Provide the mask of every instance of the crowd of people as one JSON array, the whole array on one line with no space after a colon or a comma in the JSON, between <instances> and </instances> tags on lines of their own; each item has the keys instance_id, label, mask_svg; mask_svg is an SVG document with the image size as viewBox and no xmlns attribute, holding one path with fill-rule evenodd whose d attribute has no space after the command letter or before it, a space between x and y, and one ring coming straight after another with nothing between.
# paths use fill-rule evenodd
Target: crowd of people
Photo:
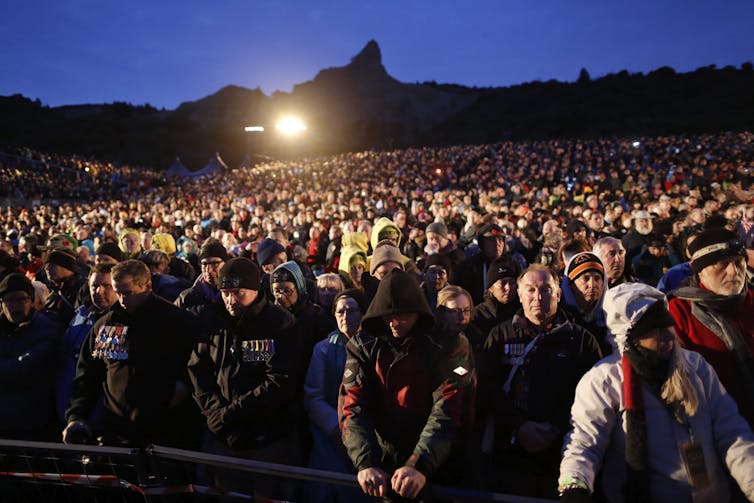
<instances>
[{"instance_id":1,"label":"crowd of people","mask_svg":"<svg viewBox=\"0 0 754 503\"><path fill-rule=\"evenodd\" d=\"M0 158L1 195L15 202L0 213L0 378L3 382L0 437L58 441L140 446L153 443L356 474L362 491L260 477L249 478L225 469L195 474L226 489L288 500L357 501L371 497L433 500L427 482L570 501L754 500L754 327L748 314L754 305L754 134L732 133L630 139L564 140L352 153L323 158L272 162L192 180L169 179L158 171L15 149Z\"/></svg>"}]
</instances>

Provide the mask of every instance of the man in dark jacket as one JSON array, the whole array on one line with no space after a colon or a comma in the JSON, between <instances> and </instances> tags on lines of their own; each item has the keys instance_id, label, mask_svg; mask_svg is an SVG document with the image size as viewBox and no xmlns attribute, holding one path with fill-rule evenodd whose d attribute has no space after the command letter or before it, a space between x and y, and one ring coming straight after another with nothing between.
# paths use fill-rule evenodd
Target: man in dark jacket
<instances>
[{"instance_id":1,"label":"man in dark jacket","mask_svg":"<svg viewBox=\"0 0 754 503\"><path fill-rule=\"evenodd\" d=\"M478 254L470 256L459 266L456 283L470 293L475 305L482 302L484 293L490 285L487 284L487 272L492 261L502 256L506 250L505 234L501 227L496 224L486 224L477 232L477 240L480 250Z\"/></svg>"},{"instance_id":2,"label":"man in dark jacket","mask_svg":"<svg viewBox=\"0 0 754 503\"><path fill-rule=\"evenodd\" d=\"M187 420L195 410L190 401L186 365L192 347L198 335L195 317L154 294L151 289L150 272L143 262L131 259L120 263L111 270L112 283L119 302L94 324L80 352L70 405L66 413L67 426L63 432L63 439L66 443L79 441L92 434L87 420L101 395L104 391L104 444L143 446L153 443L185 447L189 447L195 439L192 422Z\"/></svg>"},{"instance_id":3,"label":"man in dark jacket","mask_svg":"<svg viewBox=\"0 0 754 503\"><path fill-rule=\"evenodd\" d=\"M482 338L478 341L471 341L475 349L480 349L491 329L495 326L507 320L512 319L513 315L520 309L521 305L518 297L516 281L521 271L516 261L509 257L505 256L497 258L491 263L487 273L487 283L488 287L485 293L483 302L474 307L471 324L475 327L477 332Z\"/></svg>"},{"instance_id":4,"label":"man in dark jacket","mask_svg":"<svg viewBox=\"0 0 754 503\"><path fill-rule=\"evenodd\" d=\"M518 278L518 291L523 309L511 319L494 328L487 339L483 352L484 366L480 366L479 405L489 404L495 430L486 431L483 452L492 452L494 465L490 489L538 497L555 497L561 445L569 424L570 410L578 380L603 356L597 340L583 328L572 323L558 307L561 294L557 275L545 265L533 264Z\"/></svg>"},{"instance_id":5,"label":"man in dark jacket","mask_svg":"<svg viewBox=\"0 0 754 503\"><path fill-rule=\"evenodd\" d=\"M61 326L66 327L73 317L76 309L83 299L79 296L79 292L86 283L89 270L84 270L77 262L75 254L66 248L51 248L45 257L44 271L46 274L47 282L50 289L50 293L45 301L45 311L58 317Z\"/></svg>"},{"instance_id":6,"label":"man in dark jacket","mask_svg":"<svg viewBox=\"0 0 754 503\"><path fill-rule=\"evenodd\" d=\"M58 328L52 319L33 310L34 289L30 280L20 273L11 273L0 282L0 298L2 309L0 316L0 405L0 438L53 441L59 428L54 418L54 365Z\"/></svg>"},{"instance_id":7,"label":"man in dark jacket","mask_svg":"<svg viewBox=\"0 0 754 503\"><path fill-rule=\"evenodd\" d=\"M219 271L228 259L227 251L220 241L214 238L210 238L205 241L200 250L199 257L201 273L192 286L181 293L174 303L178 306L198 315L204 308L215 303L220 299L219 282Z\"/></svg>"},{"instance_id":8,"label":"man in dark jacket","mask_svg":"<svg viewBox=\"0 0 754 503\"><path fill-rule=\"evenodd\" d=\"M464 336L456 333L434 331L432 315L417 282L409 273L396 269L387 274L380 283L375 297L362 321L363 331L347 342L347 358L339 400L339 413L343 442L356 469L360 487L369 495L392 499L415 498L424 487L428 479L446 483L460 483L458 472L453 472L450 461L463 464L462 430L469 425L467 411L473 394L475 380L470 345Z\"/></svg>"},{"instance_id":9,"label":"man in dark jacket","mask_svg":"<svg viewBox=\"0 0 754 503\"><path fill-rule=\"evenodd\" d=\"M191 356L188 368L194 391L194 398L204 415L209 433L205 438L204 449L208 452L280 463L295 464L300 462L297 428L299 409L296 399L301 381L302 361L302 339L296 329L295 318L284 309L269 302L260 291L260 271L256 264L245 258L235 258L226 262L218 274L221 300L201 312L203 333ZM268 479L218 470L215 474L217 484L226 489L253 492L259 497L290 499L294 490L293 484L276 478Z\"/></svg>"}]
</instances>

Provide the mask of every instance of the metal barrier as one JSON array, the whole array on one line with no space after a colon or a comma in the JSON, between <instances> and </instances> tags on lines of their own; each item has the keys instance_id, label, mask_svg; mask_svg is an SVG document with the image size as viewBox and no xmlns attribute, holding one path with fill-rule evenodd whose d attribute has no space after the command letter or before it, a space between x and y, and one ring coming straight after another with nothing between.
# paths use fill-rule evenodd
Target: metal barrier
<instances>
[{"instance_id":1,"label":"metal barrier","mask_svg":"<svg viewBox=\"0 0 754 503\"><path fill-rule=\"evenodd\" d=\"M190 477L182 477L180 473L193 473L194 468L199 465L277 477L289 478L359 488L355 475L211 454L159 446L151 446L143 450L138 449L83 445L70 445L41 442L0 440L0 481L14 481L22 492L48 493L46 501L77 501L82 494L105 491L124 501L158 501L178 495L205 494L252 500L251 496L194 484ZM549 500L447 487L436 485L428 485L424 492L434 497L460 502L553 503ZM56 488L46 491L46 487Z\"/></svg>"}]
</instances>

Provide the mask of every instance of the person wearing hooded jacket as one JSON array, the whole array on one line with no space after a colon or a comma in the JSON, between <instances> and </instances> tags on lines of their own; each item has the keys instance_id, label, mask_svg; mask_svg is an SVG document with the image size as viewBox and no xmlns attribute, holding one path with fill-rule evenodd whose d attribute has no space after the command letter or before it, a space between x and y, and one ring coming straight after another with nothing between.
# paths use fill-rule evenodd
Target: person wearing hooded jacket
<instances>
[{"instance_id":1,"label":"person wearing hooded jacket","mask_svg":"<svg viewBox=\"0 0 754 503\"><path fill-rule=\"evenodd\" d=\"M297 263L293 261L288 261L278 266L271 274L271 288L275 303L293 314L304 338L305 353L302 359L307 365L314 345L326 337L336 327L332 319L321 307L310 300L310 290L301 270Z\"/></svg>"},{"instance_id":2,"label":"person wearing hooded jacket","mask_svg":"<svg viewBox=\"0 0 754 503\"><path fill-rule=\"evenodd\" d=\"M612 502L658 502L669 501L719 502L730 501L730 490L726 467L748 500L754 501L754 435L710 365L700 354L683 349L677 343L666 299L660 291L642 283L625 283L608 290L604 303L608 329L619 350L599 362L579 382L571 412L571 430L565 438L559 480L561 502L591 502L599 472L605 497Z\"/></svg>"},{"instance_id":3,"label":"person wearing hooded jacket","mask_svg":"<svg viewBox=\"0 0 754 503\"><path fill-rule=\"evenodd\" d=\"M613 351L612 343L607 337L604 313L602 306L605 293L608 287L608 280L603 263L596 254L589 252L581 252L576 254L568 260L561 282L562 297L561 302L561 308L579 325L586 329L596 337L605 355Z\"/></svg>"},{"instance_id":4,"label":"person wearing hooded jacket","mask_svg":"<svg viewBox=\"0 0 754 503\"><path fill-rule=\"evenodd\" d=\"M518 290L522 308L513 318L493 328L486 340L479 364L480 375L478 420L486 423L481 446L482 452L490 455L491 472L488 476L491 489L537 497L554 497L562 440L568 428L569 412L578 380L603 356L596 337L574 322L557 306L561 295L556 272L544 265L532 264L518 277Z\"/></svg>"},{"instance_id":5,"label":"person wearing hooded jacket","mask_svg":"<svg viewBox=\"0 0 754 503\"><path fill-rule=\"evenodd\" d=\"M434 330L434 320L417 282L410 273L397 269L388 273L382 280L362 322L362 332L350 339L346 347L347 357L339 399L339 417L344 445L356 469L359 483L365 493L395 501L415 498L424 487L428 479L434 482L459 483L456 464L463 463L463 432L469 421L467 408L474 391L475 375L469 341L461 334Z\"/></svg>"}]
</instances>

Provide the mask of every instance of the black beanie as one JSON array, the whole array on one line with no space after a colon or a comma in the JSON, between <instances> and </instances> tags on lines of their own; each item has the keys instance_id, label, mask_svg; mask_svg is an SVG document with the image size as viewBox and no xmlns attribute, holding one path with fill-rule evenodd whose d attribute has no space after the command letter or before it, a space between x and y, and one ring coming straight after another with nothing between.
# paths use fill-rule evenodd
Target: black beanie
<instances>
[{"instance_id":1,"label":"black beanie","mask_svg":"<svg viewBox=\"0 0 754 503\"><path fill-rule=\"evenodd\" d=\"M258 291L260 289L259 268L256 264L247 258L239 257L227 261L222 267L219 272L219 289L244 288Z\"/></svg>"},{"instance_id":2,"label":"black beanie","mask_svg":"<svg viewBox=\"0 0 754 503\"><path fill-rule=\"evenodd\" d=\"M35 293L34 288L30 280L24 275L20 273L13 273L6 276L0 283L0 297L9 292L20 291L25 292L33 298Z\"/></svg>"},{"instance_id":3,"label":"black beanie","mask_svg":"<svg viewBox=\"0 0 754 503\"><path fill-rule=\"evenodd\" d=\"M73 252L65 248L57 248L48 252L48 253L45 259L45 264L51 263L71 271L76 271L76 257Z\"/></svg>"},{"instance_id":4,"label":"black beanie","mask_svg":"<svg viewBox=\"0 0 754 503\"><path fill-rule=\"evenodd\" d=\"M713 228L702 231L687 248L691 257L691 268L694 274L698 274L704 268L720 260L730 257L739 255L744 256L744 249L743 244L735 232L723 228Z\"/></svg>"},{"instance_id":5,"label":"black beanie","mask_svg":"<svg viewBox=\"0 0 754 503\"><path fill-rule=\"evenodd\" d=\"M123 261L123 256L121 251L119 247L116 243L110 242L105 242L98 247L95 252L95 255L105 255L110 257L114 259L119 262Z\"/></svg>"},{"instance_id":6,"label":"black beanie","mask_svg":"<svg viewBox=\"0 0 754 503\"><path fill-rule=\"evenodd\" d=\"M213 258L219 258L224 261L228 261L228 256L227 251L220 241L212 239L205 242L200 249L199 258L201 260L212 257Z\"/></svg>"},{"instance_id":7,"label":"black beanie","mask_svg":"<svg viewBox=\"0 0 754 503\"><path fill-rule=\"evenodd\" d=\"M521 271L520 266L512 259L506 256L501 256L490 263L487 273L486 280L487 287L490 288L494 283L503 278L509 277L510 278L517 279Z\"/></svg>"},{"instance_id":8,"label":"black beanie","mask_svg":"<svg viewBox=\"0 0 754 503\"><path fill-rule=\"evenodd\" d=\"M364 293L360 290L356 288L350 288L352 289L347 289L339 293L334 297L333 302L332 309L334 314L338 301L343 298L351 298L355 300L363 316L366 312L369 305L369 301Z\"/></svg>"}]
</instances>

